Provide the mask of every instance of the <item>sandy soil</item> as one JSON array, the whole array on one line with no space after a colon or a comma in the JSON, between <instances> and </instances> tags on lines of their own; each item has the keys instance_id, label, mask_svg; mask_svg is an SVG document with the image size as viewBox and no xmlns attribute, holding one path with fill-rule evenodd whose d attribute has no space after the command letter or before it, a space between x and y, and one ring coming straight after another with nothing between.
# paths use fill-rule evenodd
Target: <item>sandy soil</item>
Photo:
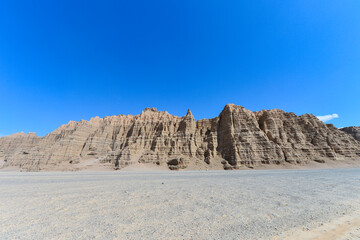
<instances>
[{"instance_id":1,"label":"sandy soil","mask_svg":"<svg viewBox=\"0 0 360 240\"><path fill-rule=\"evenodd\" d=\"M159 165L152 163L139 163L138 161L141 156L142 152L140 152L136 155L134 155L128 166L120 169L121 170L115 170L113 163L103 163L97 158L82 159L78 162L74 163L64 162L55 165L49 164L42 167L40 171L43 172L77 171L97 172L98 171L104 172L105 171L169 171L168 165L163 163ZM238 170L245 170L254 169L258 170L292 169L319 169L342 168L360 168L360 161L356 160L327 160L323 163L319 163L314 161L310 161L305 165L285 163L281 164L261 164L251 167L241 166ZM224 170L224 166L220 162L224 159L216 158L212 160L211 164L208 164L201 160L193 161L189 162L186 168L181 171L201 171ZM27 172L27 169L21 169L20 167L12 166L4 167L0 166L0 172L9 171Z\"/></svg>"},{"instance_id":2,"label":"sandy soil","mask_svg":"<svg viewBox=\"0 0 360 240\"><path fill-rule=\"evenodd\" d=\"M360 211L358 210L353 212L325 223L320 223L318 227L312 228L305 227L292 229L279 235L272 238L274 240L292 240L296 235L296 239L323 240L337 239L337 240L360 239Z\"/></svg>"},{"instance_id":3,"label":"sandy soil","mask_svg":"<svg viewBox=\"0 0 360 240\"><path fill-rule=\"evenodd\" d=\"M360 169L328 169L326 170L266 170L234 171L132 172L44 172L36 173L0 172L0 239L342 239L360 239Z\"/></svg>"}]
</instances>

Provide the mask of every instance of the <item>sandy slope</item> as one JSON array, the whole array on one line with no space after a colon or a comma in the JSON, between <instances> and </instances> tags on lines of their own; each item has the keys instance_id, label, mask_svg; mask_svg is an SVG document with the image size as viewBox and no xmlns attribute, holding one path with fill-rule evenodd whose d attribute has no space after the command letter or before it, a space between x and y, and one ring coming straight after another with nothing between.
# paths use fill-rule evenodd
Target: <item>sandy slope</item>
<instances>
[{"instance_id":1,"label":"sandy slope","mask_svg":"<svg viewBox=\"0 0 360 240\"><path fill-rule=\"evenodd\" d=\"M0 239L359 239L360 181L360 169L330 169L328 170L287 170L223 171L153 172L50 172L34 173L0 172Z\"/></svg>"}]
</instances>

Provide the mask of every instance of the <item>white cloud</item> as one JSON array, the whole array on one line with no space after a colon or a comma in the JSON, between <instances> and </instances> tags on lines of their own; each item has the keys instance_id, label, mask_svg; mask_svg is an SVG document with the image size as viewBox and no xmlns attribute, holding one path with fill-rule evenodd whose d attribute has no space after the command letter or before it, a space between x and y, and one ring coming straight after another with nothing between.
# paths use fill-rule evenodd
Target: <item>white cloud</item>
<instances>
[{"instance_id":1,"label":"white cloud","mask_svg":"<svg viewBox=\"0 0 360 240\"><path fill-rule=\"evenodd\" d=\"M317 117L318 119L324 122L326 122L336 118L339 118L339 115L337 114L330 114L332 115L318 116Z\"/></svg>"}]
</instances>

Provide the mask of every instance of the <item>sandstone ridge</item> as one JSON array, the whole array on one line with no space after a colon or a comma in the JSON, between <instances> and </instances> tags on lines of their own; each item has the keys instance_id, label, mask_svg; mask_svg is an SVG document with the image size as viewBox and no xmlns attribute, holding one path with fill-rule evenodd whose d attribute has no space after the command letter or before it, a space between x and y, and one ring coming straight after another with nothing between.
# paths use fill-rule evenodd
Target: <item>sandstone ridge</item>
<instances>
[{"instance_id":1,"label":"sandstone ridge","mask_svg":"<svg viewBox=\"0 0 360 240\"><path fill-rule=\"evenodd\" d=\"M339 129L353 136L356 140L360 141L360 127L356 127L352 126L353 127L347 127Z\"/></svg>"},{"instance_id":2,"label":"sandstone ridge","mask_svg":"<svg viewBox=\"0 0 360 240\"><path fill-rule=\"evenodd\" d=\"M87 121L83 120L79 122L71 121L55 130L44 137L40 137L33 133L26 134L20 133L0 138L0 168L15 167L25 171L57 170L81 170L90 163L108 169L120 169L135 164L147 164L164 167L172 170L193 169L224 169L255 168L259 166L284 165L305 165L312 162L323 163L329 161L341 162L346 161L353 161L360 164L360 142L346 132L340 130L329 124L325 124L311 114L306 114L299 116L279 110L266 110L254 112L233 104L227 104L217 118L196 121L190 109L184 117L173 116L165 111L159 111L155 108L147 108L138 115L125 115L111 116L102 118L96 117Z\"/></svg>"}]
</instances>

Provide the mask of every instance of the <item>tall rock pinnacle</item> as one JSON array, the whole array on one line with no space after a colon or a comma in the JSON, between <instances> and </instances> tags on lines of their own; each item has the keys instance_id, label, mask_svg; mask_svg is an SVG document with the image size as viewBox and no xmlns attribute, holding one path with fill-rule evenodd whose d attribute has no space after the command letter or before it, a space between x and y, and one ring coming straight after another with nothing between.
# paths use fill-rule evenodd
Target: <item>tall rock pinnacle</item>
<instances>
[{"instance_id":1,"label":"tall rock pinnacle","mask_svg":"<svg viewBox=\"0 0 360 240\"><path fill-rule=\"evenodd\" d=\"M187 118L191 118L191 119L195 120L193 115L190 109L189 108L185 117Z\"/></svg>"}]
</instances>

